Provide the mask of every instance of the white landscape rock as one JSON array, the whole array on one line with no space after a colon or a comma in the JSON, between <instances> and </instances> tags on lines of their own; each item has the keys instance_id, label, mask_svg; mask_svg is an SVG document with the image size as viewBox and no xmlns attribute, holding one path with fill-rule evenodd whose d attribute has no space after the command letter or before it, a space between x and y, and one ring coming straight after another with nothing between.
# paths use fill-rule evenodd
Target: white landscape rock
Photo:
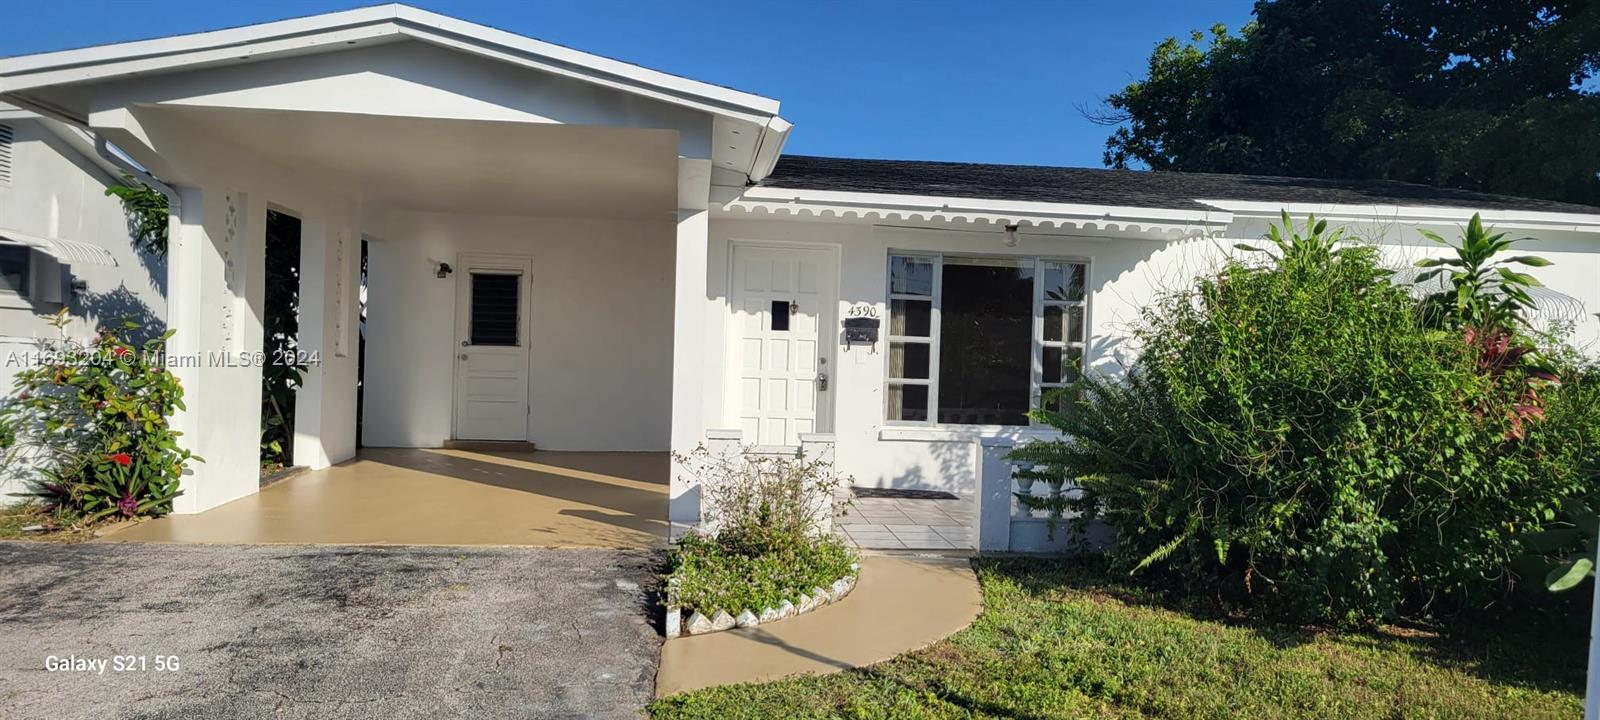
<instances>
[{"instance_id":1,"label":"white landscape rock","mask_svg":"<svg viewBox=\"0 0 1600 720\"><path fill-rule=\"evenodd\" d=\"M788 618L796 615L798 611L796 607L792 602L785 600L778 606L777 611L779 618Z\"/></svg>"},{"instance_id":2,"label":"white landscape rock","mask_svg":"<svg viewBox=\"0 0 1600 720\"><path fill-rule=\"evenodd\" d=\"M681 626L682 620L682 612L678 608L670 607L666 610L665 621L665 635L669 638L674 638L679 636L682 632Z\"/></svg>"},{"instance_id":3,"label":"white landscape rock","mask_svg":"<svg viewBox=\"0 0 1600 720\"><path fill-rule=\"evenodd\" d=\"M758 619L759 623L769 623L783 618L778 608L765 608L760 614Z\"/></svg>"},{"instance_id":4,"label":"white landscape rock","mask_svg":"<svg viewBox=\"0 0 1600 720\"><path fill-rule=\"evenodd\" d=\"M796 607L795 614L807 612L814 608L816 604L815 600L808 594L801 594L799 601L795 606Z\"/></svg>"},{"instance_id":5,"label":"white landscape rock","mask_svg":"<svg viewBox=\"0 0 1600 720\"><path fill-rule=\"evenodd\" d=\"M710 618L697 610L691 616L688 621L686 628L687 632L692 635L705 633L713 631L713 624Z\"/></svg>"},{"instance_id":6,"label":"white landscape rock","mask_svg":"<svg viewBox=\"0 0 1600 720\"><path fill-rule=\"evenodd\" d=\"M816 600L816 608L828 603L833 599L825 588L818 587L813 587L811 594Z\"/></svg>"},{"instance_id":7,"label":"white landscape rock","mask_svg":"<svg viewBox=\"0 0 1600 720\"><path fill-rule=\"evenodd\" d=\"M759 624L760 620L756 614L749 609L743 609L735 619L736 626L743 628L752 627Z\"/></svg>"},{"instance_id":8,"label":"white landscape rock","mask_svg":"<svg viewBox=\"0 0 1600 720\"><path fill-rule=\"evenodd\" d=\"M844 597L850 591L850 587L845 579L839 579L834 582L830 589L830 596L832 600L836 602Z\"/></svg>"},{"instance_id":9,"label":"white landscape rock","mask_svg":"<svg viewBox=\"0 0 1600 720\"><path fill-rule=\"evenodd\" d=\"M710 622L712 631L720 631L732 628L736 625L736 621L734 617L727 612L719 609L711 618Z\"/></svg>"}]
</instances>

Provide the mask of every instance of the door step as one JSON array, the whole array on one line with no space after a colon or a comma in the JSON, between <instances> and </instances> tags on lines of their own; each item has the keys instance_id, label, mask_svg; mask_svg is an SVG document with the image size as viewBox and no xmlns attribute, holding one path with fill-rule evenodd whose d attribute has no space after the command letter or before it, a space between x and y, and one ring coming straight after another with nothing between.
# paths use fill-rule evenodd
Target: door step
<instances>
[{"instance_id":1,"label":"door step","mask_svg":"<svg viewBox=\"0 0 1600 720\"><path fill-rule=\"evenodd\" d=\"M535 444L531 442L509 441L458 440L446 440L443 444L443 449L457 450L473 452L532 452L536 450Z\"/></svg>"}]
</instances>

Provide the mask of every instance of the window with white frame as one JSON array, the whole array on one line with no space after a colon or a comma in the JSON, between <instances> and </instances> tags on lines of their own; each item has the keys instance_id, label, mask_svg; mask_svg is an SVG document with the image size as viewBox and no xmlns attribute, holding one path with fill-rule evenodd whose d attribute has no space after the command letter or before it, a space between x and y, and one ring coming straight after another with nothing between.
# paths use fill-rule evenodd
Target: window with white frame
<instances>
[{"instance_id":1,"label":"window with white frame","mask_svg":"<svg viewBox=\"0 0 1600 720\"><path fill-rule=\"evenodd\" d=\"M979 257L894 252L889 259L889 298L887 420L893 423L1028 426L1027 412L1039 402L1040 397L1076 381L1081 373L1086 335L1087 303L1087 263L1075 260L1019 257Z\"/></svg>"}]
</instances>

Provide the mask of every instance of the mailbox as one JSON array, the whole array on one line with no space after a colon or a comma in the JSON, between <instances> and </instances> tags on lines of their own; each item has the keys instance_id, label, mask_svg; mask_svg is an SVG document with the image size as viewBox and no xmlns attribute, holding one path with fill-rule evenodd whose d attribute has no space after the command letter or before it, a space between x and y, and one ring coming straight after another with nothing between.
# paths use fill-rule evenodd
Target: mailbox
<instances>
[{"instance_id":1,"label":"mailbox","mask_svg":"<svg viewBox=\"0 0 1600 720\"><path fill-rule=\"evenodd\" d=\"M875 344L878 339L880 322L878 318L872 317L850 317L843 320L845 340L847 345L859 342L869 344Z\"/></svg>"}]
</instances>

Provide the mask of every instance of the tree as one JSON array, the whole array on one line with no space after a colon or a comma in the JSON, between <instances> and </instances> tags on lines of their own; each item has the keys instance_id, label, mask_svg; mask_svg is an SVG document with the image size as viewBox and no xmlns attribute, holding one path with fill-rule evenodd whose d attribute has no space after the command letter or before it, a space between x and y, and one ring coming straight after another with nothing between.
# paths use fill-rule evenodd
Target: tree
<instances>
[{"instance_id":1,"label":"tree","mask_svg":"<svg viewBox=\"0 0 1600 720\"><path fill-rule=\"evenodd\" d=\"M1104 160L1109 167L1144 164L1155 170L1265 174L1342 179L1386 179L1600 205L1600 87L1600 3L1592 0L1511 0L1463 3L1440 0L1260 0L1254 8L1255 19L1234 35L1220 24L1183 42L1170 38L1155 46L1146 76L1110 96L1095 120L1119 126L1107 140Z\"/></svg>"}]
</instances>

